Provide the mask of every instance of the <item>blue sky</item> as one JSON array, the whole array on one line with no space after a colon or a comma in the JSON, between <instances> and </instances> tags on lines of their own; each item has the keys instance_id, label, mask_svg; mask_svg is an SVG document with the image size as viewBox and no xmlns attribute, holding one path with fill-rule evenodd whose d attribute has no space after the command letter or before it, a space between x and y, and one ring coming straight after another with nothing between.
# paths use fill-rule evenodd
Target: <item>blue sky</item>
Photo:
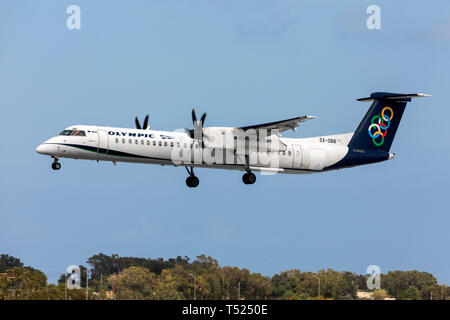
<instances>
[{"instance_id":1,"label":"blue sky","mask_svg":"<svg viewBox=\"0 0 450 320\"><path fill-rule=\"evenodd\" d=\"M1 113L0 252L20 257L24 263L42 269L53 282L70 264L83 264L89 256L99 253L146 257L163 257L211 255L222 265L237 265L268 276L290 268L312 271L328 267L364 273L368 265L378 264L382 271L415 269L432 272L439 280L450 284L449 227L450 223L448 190L449 170L448 90L450 83L450 3L446 1L339 1L239 1L1 1L0 6L0 103ZM71 124L88 124L134 127L134 116L149 113L152 128L169 130L191 126L190 111L194 106L198 113L208 112L207 125L242 126L309 114L320 118L303 124L291 137L304 137L353 131L370 105L354 100L376 91L432 93L433 97L409 103L391 150L397 154L393 161L334 172L301 176L258 176L255 186L243 185L240 172L199 169L200 186L195 190L185 187L185 169L150 165L98 163L79 160L62 160L62 171L52 172L50 159L34 152L37 145ZM66 29L66 8L73 3L81 7L81 30ZM366 8L373 3L381 7L381 30L366 29Z\"/></svg>"}]
</instances>

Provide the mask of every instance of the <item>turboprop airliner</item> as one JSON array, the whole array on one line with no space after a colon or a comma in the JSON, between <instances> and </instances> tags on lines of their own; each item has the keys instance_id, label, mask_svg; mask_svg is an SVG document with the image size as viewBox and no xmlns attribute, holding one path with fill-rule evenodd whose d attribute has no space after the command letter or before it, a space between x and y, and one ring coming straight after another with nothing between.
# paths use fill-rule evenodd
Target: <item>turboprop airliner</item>
<instances>
[{"instance_id":1,"label":"turboprop airliner","mask_svg":"<svg viewBox=\"0 0 450 320\"><path fill-rule=\"evenodd\" d=\"M60 159L64 158L109 161L115 165L119 162L144 163L185 167L188 174L186 185L191 188L199 186L199 180L194 172L194 168L212 168L245 171L242 178L244 184L253 184L256 180L255 172L266 174L282 173L287 174L316 173L375 163L392 159L395 155L389 151L407 103L412 98L430 96L426 94L403 94L383 92L376 92L367 97L356 100L373 102L355 132L306 138L285 138L280 133L287 130L295 130L300 124L317 117L311 116L302 116L280 121L241 127L204 127L206 112L198 121L194 110L192 110L193 129L170 131L151 130L148 124L148 114L145 118L142 127L137 117L135 118L136 129L85 125L69 126L60 133L39 145L35 151L53 158L52 169L61 170Z\"/></svg>"}]
</instances>

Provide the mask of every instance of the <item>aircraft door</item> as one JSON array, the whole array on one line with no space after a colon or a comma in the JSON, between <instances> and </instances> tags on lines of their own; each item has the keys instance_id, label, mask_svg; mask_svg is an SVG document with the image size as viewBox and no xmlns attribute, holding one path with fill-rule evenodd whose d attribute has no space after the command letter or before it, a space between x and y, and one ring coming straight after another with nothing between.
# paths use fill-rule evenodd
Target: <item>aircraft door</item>
<instances>
[{"instance_id":1,"label":"aircraft door","mask_svg":"<svg viewBox=\"0 0 450 320\"><path fill-rule=\"evenodd\" d=\"M303 157L302 152L300 145L293 145L293 168L301 168L302 160Z\"/></svg>"},{"instance_id":2,"label":"aircraft door","mask_svg":"<svg viewBox=\"0 0 450 320\"><path fill-rule=\"evenodd\" d=\"M108 136L107 132L102 130L98 130L98 147L97 152L102 154L106 154L108 152L109 144Z\"/></svg>"}]
</instances>

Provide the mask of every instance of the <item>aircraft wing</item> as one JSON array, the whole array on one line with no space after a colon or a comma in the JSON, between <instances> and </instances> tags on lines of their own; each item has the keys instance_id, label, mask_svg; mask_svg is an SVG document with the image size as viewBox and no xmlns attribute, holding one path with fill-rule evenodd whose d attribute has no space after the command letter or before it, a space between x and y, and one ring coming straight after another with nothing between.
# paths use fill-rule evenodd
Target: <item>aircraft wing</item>
<instances>
[{"instance_id":1,"label":"aircraft wing","mask_svg":"<svg viewBox=\"0 0 450 320\"><path fill-rule=\"evenodd\" d=\"M278 121L267 123L248 126L237 128L245 131L251 129L258 130L262 129L271 130L279 130L279 132L285 131L291 129L296 132L296 127L300 125L300 123L304 122L308 120L316 118L315 116L300 116L302 117L297 117L285 120Z\"/></svg>"}]
</instances>

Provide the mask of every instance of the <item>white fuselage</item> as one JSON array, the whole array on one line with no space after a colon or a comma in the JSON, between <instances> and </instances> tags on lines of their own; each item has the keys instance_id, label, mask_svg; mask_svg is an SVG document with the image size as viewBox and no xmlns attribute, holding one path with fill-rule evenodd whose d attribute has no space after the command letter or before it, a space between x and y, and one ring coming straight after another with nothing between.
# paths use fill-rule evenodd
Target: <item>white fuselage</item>
<instances>
[{"instance_id":1,"label":"white fuselage","mask_svg":"<svg viewBox=\"0 0 450 320\"><path fill-rule=\"evenodd\" d=\"M212 157L196 156L206 150L199 147L198 141L193 139L186 132L149 130L80 125L67 127L67 132L75 130L85 135L57 135L44 142L37 148L37 152L57 158L68 158L118 162L126 162L195 167L202 167L238 170L245 170L246 156L231 149L216 150ZM248 169L254 171L288 173L296 174L321 171L341 161L349 151L347 145L354 133L347 133L335 135L296 139L292 138L279 138L285 147L283 151L248 152ZM268 157L272 161L267 161Z\"/></svg>"}]
</instances>

